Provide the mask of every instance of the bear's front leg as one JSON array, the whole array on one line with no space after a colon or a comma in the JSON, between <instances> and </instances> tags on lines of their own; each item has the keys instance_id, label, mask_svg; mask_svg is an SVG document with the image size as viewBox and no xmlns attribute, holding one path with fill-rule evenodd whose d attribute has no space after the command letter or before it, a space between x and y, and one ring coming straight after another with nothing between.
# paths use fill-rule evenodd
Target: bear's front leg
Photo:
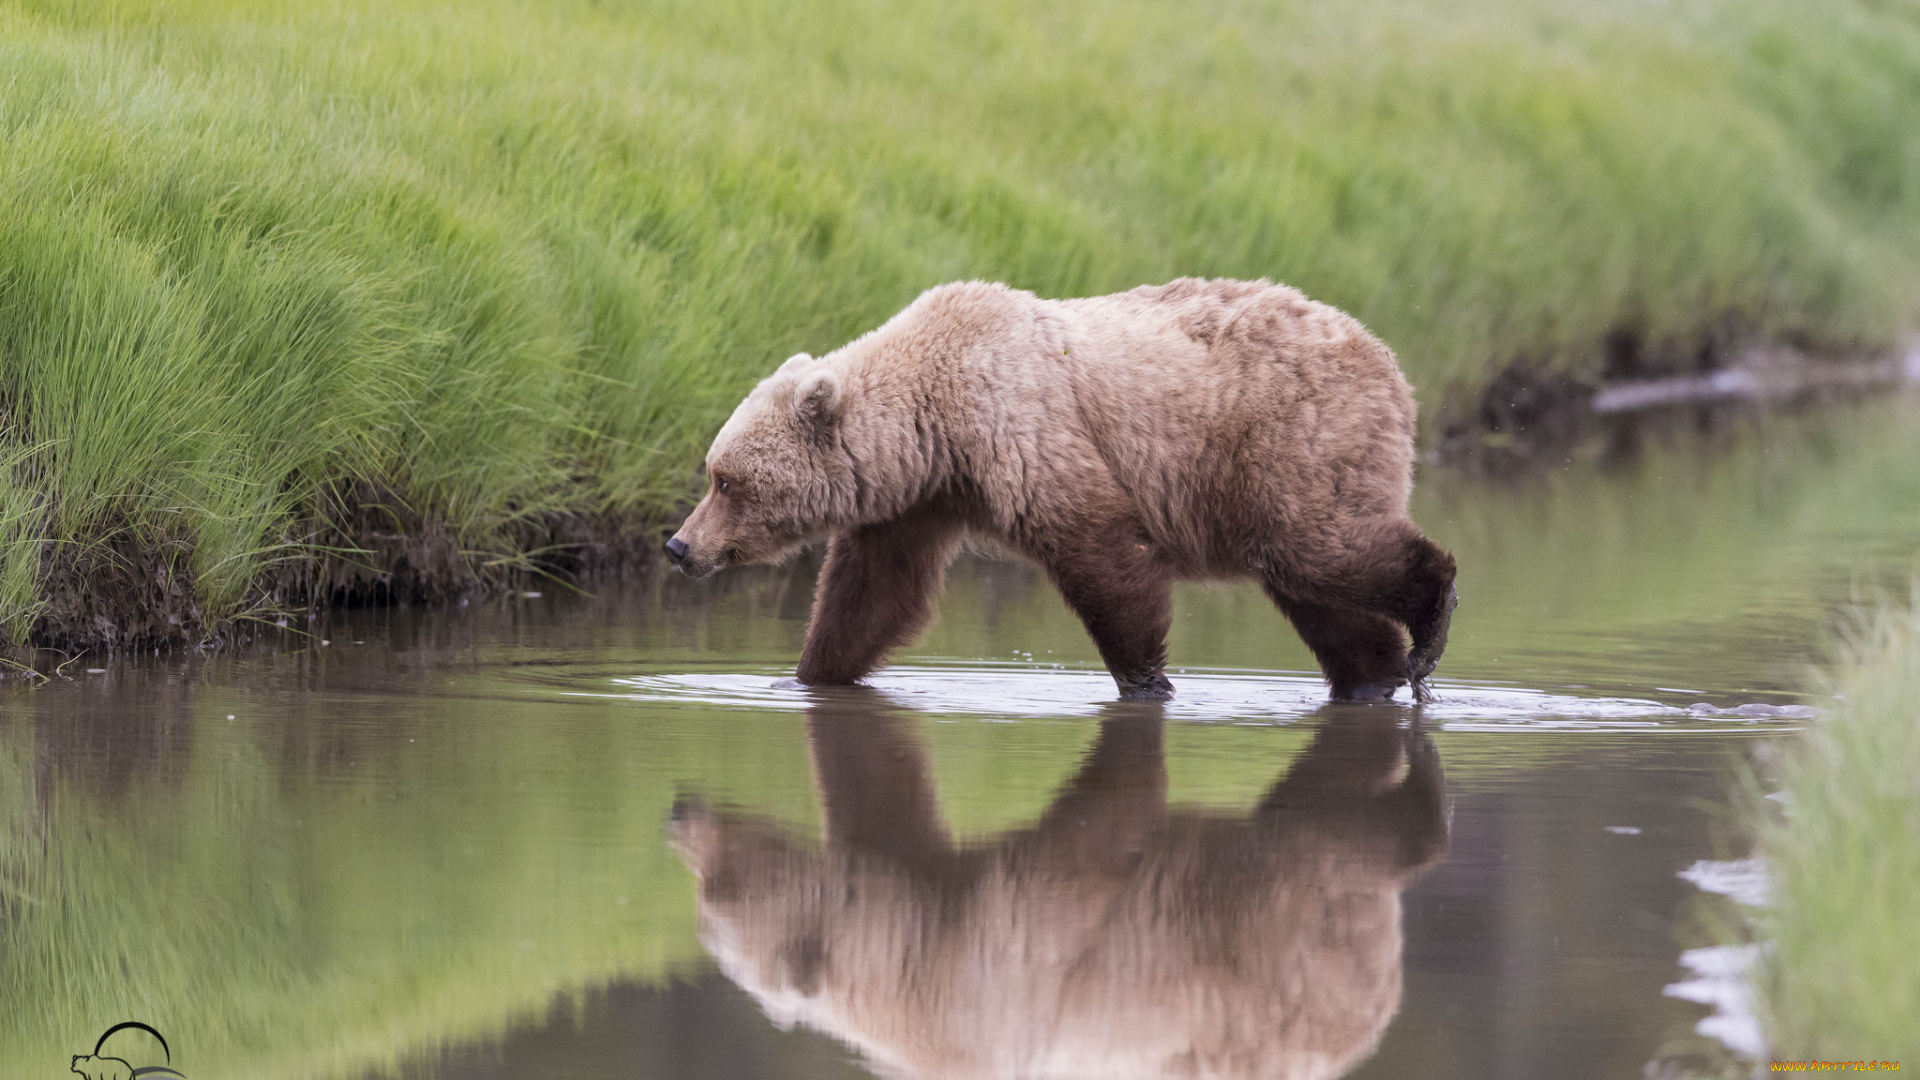
<instances>
[{"instance_id":1,"label":"bear's front leg","mask_svg":"<svg viewBox=\"0 0 1920 1080\"><path fill-rule=\"evenodd\" d=\"M1038 554L1063 598L1081 619L1114 679L1123 700L1167 700L1174 691L1163 672L1166 655L1166 637L1171 623L1171 579L1168 570L1154 556L1139 528L1130 522L1091 525L1053 543L1041 545Z\"/></svg>"},{"instance_id":2,"label":"bear's front leg","mask_svg":"<svg viewBox=\"0 0 1920 1080\"><path fill-rule=\"evenodd\" d=\"M892 649L912 642L931 622L946 570L958 549L961 531L957 523L940 514L929 511L909 514L893 521L859 528L832 539L816 592L806 642L795 677L805 685L850 685L868 675Z\"/></svg>"},{"instance_id":3,"label":"bear's front leg","mask_svg":"<svg viewBox=\"0 0 1920 1080\"><path fill-rule=\"evenodd\" d=\"M1406 682L1407 650L1399 627L1382 614L1340 604L1311 600L1285 592L1271 578L1264 583L1270 597L1291 622L1321 666L1334 701L1388 702L1397 688Z\"/></svg>"}]
</instances>

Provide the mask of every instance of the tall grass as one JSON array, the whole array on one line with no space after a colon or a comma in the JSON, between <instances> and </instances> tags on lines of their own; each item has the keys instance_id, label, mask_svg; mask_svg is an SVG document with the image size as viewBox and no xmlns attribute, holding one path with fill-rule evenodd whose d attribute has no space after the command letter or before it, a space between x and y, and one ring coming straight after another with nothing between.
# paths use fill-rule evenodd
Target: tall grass
<instances>
[{"instance_id":1,"label":"tall grass","mask_svg":"<svg viewBox=\"0 0 1920 1080\"><path fill-rule=\"evenodd\" d=\"M1917 590L1912 608L1883 609L1862 626L1830 679L1839 698L1832 717L1816 727L1784 759L1781 781L1788 800L1785 814L1763 816L1759 842L1774 877L1774 904L1762 914L1761 933L1772 942L1759 982L1759 1005L1776 1058L1915 1061L1920 1055L1920 965L1914 961L1920 939L1920 765L1920 596Z\"/></svg>"},{"instance_id":2,"label":"tall grass","mask_svg":"<svg viewBox=\"0 0 1920 1080\"><path fill-rule=\"evenodd\" d=\"M1882 348L1909 328L1920 288L1920 8L1912 3L1697 2L1655 6L1558 0L1100 2L905 4L866 0L472 3L49 0L0 4L0 634L26 640L89 552L142 553L147 571L192 582L187 633L246 611L269 575L376 529L440 536L462 566L513 556L558 516L628 524L664 516L693 490L700 448L734 398L786 353L833 348L936 282L978 275L1065 296L1187 274L1277 277L1355 312L1395 345L1429 406L1458 407L1516 359L1593 379L1606 361L1686 365L1733 339L1789 339L1823 349Z\"/></svg>"}]
</instances>

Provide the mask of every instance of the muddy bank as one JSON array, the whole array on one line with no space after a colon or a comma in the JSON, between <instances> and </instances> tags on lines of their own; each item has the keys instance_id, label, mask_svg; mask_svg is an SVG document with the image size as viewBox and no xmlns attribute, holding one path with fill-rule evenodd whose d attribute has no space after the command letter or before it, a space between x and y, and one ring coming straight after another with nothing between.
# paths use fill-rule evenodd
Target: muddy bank
<instances>
[{"instance_id":1,"label":"muddy bank","mask_svg":"<svg viewBox=\"0 0 1920 1080\"><path fill-rule=\"evenodd\" d=\"M256 585L235 613L209 616L193 584L190 541L120 529L90 547L47 545L42 572L46 601L33 626L27 648L15 650L0 677L53 669L79 656L184 649L213 650L297 640L306 625L328 610L369 606L470 602L512 593L583 588L660 570L657 547L672 526L666 521L614 516L558 515L523 521L484 550L472 550L443 523L407 513L393 494L372 484L331 492L332 523L310 518L287 537L314 555L281 563ZM1749 349L1721 368L1651 374L1618 344L1609 377L1589 381L1516 362L1466 406L1441 406L1424 460L1441 468L1513 478L1575 459L1632 460L1650 435L1671 429L1736 430L1762 411L1838 405L1920 382L1920 344L1895 355L1852 361L1822 359L1789 348Z\"/></svg>"},{"instance_id":2,"label":"muddy bank","mask_svg":"<svg viewBox=\"0 0 1920 1080\"><path fill-rule=\"evenodd\" d=\"M559 515L522 523L491 550L474 551L441 522L394 514L393 501L365 489L333 502L353 508L341 524L306 523L294 538L315 555L281 563L251 590L236 615L210 618L193 586L190 543L169 536L142 537L123 529L86 548L50 545L42 567L47 596L26 648L15 651L12 662L26 666L0 672L0 677L56 666L75 656L185 649L215 650L267 641L289 642L327 610L400 604L440 604L479 600L507 593L576 588L586 581L612 582L650 568L668 525L636 519Z\"/></svg>"},{"instance_id":3,"label":"muddy bank","mask_svg":"<svg viewBox=\"0 0 1920 1080\"><path fill-rule=\"evenodd\" d=\"M1709 347L1681 359L1666 354L1650 360L1617 339L1608 339L1608 360L1597 380L1516 361L1495 377L1476 400L1441 407L1432 444L1424 455L1427 462L1495 474L1513 474L1563 463L1572 456L1629 457L1648 432L1682 426L1712 431L1735 425L1763 410L1844 405L1874 394L1920 385L1920 341L1894 353L1866 359L1825 357L1786 346L1753 347L1723 356Z\"/></svg>"}]
</instances>

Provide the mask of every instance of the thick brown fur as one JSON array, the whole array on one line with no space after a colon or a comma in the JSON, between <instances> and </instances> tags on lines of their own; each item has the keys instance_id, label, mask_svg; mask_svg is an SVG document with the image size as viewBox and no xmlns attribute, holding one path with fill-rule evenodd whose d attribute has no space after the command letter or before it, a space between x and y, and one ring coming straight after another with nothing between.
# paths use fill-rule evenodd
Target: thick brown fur
<instances>
[{"instance_id":1,"label":"thick brown fur","mask_svg":"<svg viewBox=\"0 0 1920 1080\"><path fill-rule=\"evenodd\" d=\"M804 1023L857 1047L882 1076L958 1079L1107 1077L1303 1080L1341 1075L1372 1053L1400 1002L1402 973L1401 890L1448 847L1443 780L1432 742L1391 713L1333 704L1322 717L1312 745L1248 815L1169 810L1159 706L1112 704L1080 769L1034 825L959 845L948 835L913 718L889 709L876 691L829 690L810 710L808 730L822 810L825 843L808 842L776 823L681 800L670 827L676 848L699 881L700 936L724 972L753 995L779 1024Z\"/></svg>"},{"instance_id":2,"label":"thick brown fur","mask_svg":"<svg viewBox=\"0 0 1920 1080\"><path fill-rule=\"evenodd\" d=\"M1440 656L1453 603L1454 562L1406 516L1414 462L1415 400L1389 349L1347 314L1271 282L1184 279L1109 296L1052 302L1002 285L970 282L932 288L885 325L825 357L795 356L752 392L717 435L707 459L710 489L672 541L677 562L695 577L730 563L779 560L806 543L829 537L829 553L798 675L807 684L855 683L929 624L949 559L968 534L1040 562L1085 624L1125 697L1164 697L1172 690L1163 673L1172 580L1255 577L1296 626L1321 664L1335 698L1384 698L1410 680L1419 694Z\"/></svg>"}]
</instances>

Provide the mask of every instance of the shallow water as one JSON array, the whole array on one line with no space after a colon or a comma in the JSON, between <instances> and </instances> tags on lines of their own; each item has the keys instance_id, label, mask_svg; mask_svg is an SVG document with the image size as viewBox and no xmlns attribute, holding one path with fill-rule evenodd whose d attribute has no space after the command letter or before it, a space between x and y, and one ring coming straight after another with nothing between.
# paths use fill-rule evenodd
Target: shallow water
<instances>
[{"instance_id":1,"label":"shallow water","mask_svg":"<svg viewBox=\"0 0 1920 1080\"><path fill-rule=\"evenodd\" d=\"M1695 863L1747 854L1724 807L1734 766L1800 725L1806 670L1851 594L1903 583L1920 548L1920 414L1889 405L1629 445L1508 485L1437 472L1422 478L1416 516L1460 557L1462 602L1431 708L1328 708L1293 634L1253 588L1183 589L1171 648L1177 698L1163 709L1118 706L1082 631L1031 569L969 560L957 567L935 632L864 692L812 693L784 686L804 628L811 567L643 581L585 598L552 591L449 611L360 612L331 619L302 648L214 658L77 659L53 682L0 688L0 1074L57 1076L112 1023L137 1018L163 1031L188 1077L853 1077L871 1075L1154 1075L1196 1061L1236 1074L1470 1077L1619 1076L1710 1051L1694 1028L1708 1009L1661 991L1689 976L1680 953L1703 940Z\"/></svg>"}]
</instances>

